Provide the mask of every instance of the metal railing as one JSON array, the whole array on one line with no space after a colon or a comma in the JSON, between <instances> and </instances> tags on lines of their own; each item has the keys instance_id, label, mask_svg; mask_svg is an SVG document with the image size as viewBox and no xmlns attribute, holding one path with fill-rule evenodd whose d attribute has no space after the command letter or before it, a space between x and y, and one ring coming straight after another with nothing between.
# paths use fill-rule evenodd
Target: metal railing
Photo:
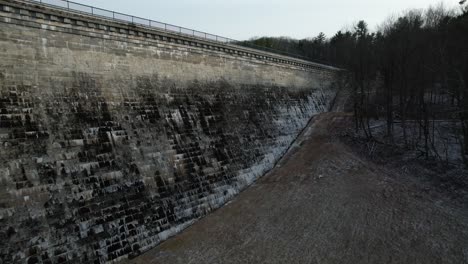
<instances>
[{"instance_id":1,"label":"metal railing","mask_svg":"<svg viewBox=\"0 0 468 264\"><path fill-rule=\"evenodd\" d=\"M38 3L56 8L63 9L72 12L84 14L116 21L130 23L136 25L165 31L194 37L226 44L231 44L255 49L287 56L303 60L310 61L309 58L295 54L283 51L256 45L245 41L240 41L200 31L165 23L143 18L108 10L65 0L25 0L23 1Z\"/></svg>"}]
</instances>

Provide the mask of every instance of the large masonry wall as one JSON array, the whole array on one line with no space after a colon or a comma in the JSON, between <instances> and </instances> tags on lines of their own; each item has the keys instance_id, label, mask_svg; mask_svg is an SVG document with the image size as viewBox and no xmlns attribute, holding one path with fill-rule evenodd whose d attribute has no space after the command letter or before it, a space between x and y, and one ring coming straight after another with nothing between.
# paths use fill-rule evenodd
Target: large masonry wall
<instances>
[{"instance_id":1,"label":"large masonry wall","mask_svg":"<svg viewBox=\"0 0 468 264\"><path fill-rule=\"evenodd\" d=\"M129 27L124 24L73 15L11 1L0 0L0 263L103 263L138 255L220 206L273 167L312 116L328 109L336 92L336 70L260 53L170 34Z\"/></svg>"}]
</instances>

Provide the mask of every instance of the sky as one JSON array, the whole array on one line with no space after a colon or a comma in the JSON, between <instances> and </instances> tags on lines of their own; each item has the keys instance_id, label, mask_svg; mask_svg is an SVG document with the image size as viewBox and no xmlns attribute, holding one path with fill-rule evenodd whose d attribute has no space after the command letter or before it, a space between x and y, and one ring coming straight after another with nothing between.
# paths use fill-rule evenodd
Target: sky
<instances>
[{"instance_id":1,"label":"sky","mask_svg":"<svg viewBox=\"0 0 468 264\"><path fill-rule=\"evenodd\" d=\"M354 23L364 19L372 30L392 14L398 14L408 9L423 8L443 3L448 7L457 7L459 0L307 0L73 0L77 2L141 17L189 28L239 40L244 40L252 37L269 36L285 36L300 39L314 37L323 32L329 37L333 36L338 30L351 27Z\"/></svg>"}]
</instances>

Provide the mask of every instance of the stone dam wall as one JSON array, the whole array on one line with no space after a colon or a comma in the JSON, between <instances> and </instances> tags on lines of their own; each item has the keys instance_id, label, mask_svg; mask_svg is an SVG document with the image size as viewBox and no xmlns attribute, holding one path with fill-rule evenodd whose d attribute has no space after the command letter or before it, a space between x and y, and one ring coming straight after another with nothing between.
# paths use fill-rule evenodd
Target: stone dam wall
<instances>
[{"instance_id":1,"label":"stone dam wall","mask_svg":"<svg viewBox=\"0 0 468 264\"><path fill-rule=\"evenodd\" d=\"M311 117L328 109L337 91L338 70L332 68L268 53L172 34L15 1L0 0L0 263L107 263L141 254L223 204L273 167Z\"/></svg>"}]
</instances>

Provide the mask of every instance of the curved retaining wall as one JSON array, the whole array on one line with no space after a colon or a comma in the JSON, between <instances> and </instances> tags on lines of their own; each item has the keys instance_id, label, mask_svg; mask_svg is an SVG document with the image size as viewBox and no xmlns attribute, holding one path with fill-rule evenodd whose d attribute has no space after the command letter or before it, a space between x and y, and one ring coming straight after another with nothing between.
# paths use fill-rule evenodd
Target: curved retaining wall
<instances>
[{"instance_id":1,"label":"curved retaining wall","mask_svg":"<svg viewBox=\"0 0 468 264\"><path fill-rule=\"evenodd\" d=\"M271 168L314 114L327 110L336 93L337 69L268 53L181 36L55 10L15 1L0 1L0 263L105 263L137 255L159 243L223 204Z\"/></svg>"}]
</instances>

